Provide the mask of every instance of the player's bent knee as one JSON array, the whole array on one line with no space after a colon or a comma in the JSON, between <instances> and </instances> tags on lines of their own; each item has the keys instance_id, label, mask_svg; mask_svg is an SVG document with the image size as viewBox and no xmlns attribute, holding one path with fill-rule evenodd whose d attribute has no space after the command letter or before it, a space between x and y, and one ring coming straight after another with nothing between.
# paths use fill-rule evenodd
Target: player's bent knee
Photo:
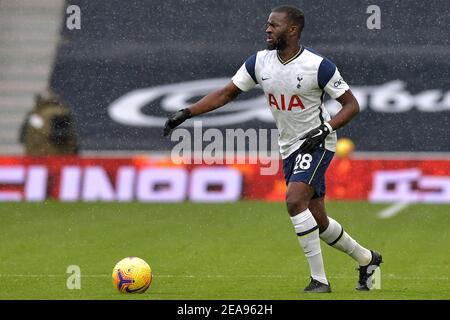
<instances>
[{"instance_id":1,"label":"player's bent knee","mask_svg":"<svg viewBox=\"0 0 450 320\"><path fill-rule=\"evenodd\" d=\"M302 182L297 182L288 184L288 189L286 193L286 202L288 211L291 216L294 216L299 213L302 212L308 208L310 200L314 191L313 191L311 187L306 184Z\"/></svg>"},{"instance_id":2,"label":"player's bent knee","mask_svg":"<svg viewBox=\"0 0 450 320\"><path fill-rule=\"evenodd\" d=\"M286 203L288 212L290 216L294 216L301 212L302 212L308 208L308 201L301 197L300 195L291 193L288 192L286 196Z\"/></svg>"}]
</instances>

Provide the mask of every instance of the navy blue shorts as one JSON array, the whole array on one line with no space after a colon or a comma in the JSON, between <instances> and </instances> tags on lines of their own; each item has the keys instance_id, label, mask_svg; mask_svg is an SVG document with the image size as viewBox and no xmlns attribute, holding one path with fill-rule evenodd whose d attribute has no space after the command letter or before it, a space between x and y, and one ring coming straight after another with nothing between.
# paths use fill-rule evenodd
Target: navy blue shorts
<instances>
[{"instance_id":1,"label":"navy blue shorts","mask_svg":"<svg viewBox=\"0 0 450 320\"><path fill-rule=\"evenodd\" d=\"M325 173L335 153L323 148L319 148L311 153L302 154L299 149L293 153L287 158L283 160L283 170L285 179L287 184L290 182L303 182L313 187L315 192L313 198L324 197L326 189L325 184Z\"/></svg>"}]
</instances>

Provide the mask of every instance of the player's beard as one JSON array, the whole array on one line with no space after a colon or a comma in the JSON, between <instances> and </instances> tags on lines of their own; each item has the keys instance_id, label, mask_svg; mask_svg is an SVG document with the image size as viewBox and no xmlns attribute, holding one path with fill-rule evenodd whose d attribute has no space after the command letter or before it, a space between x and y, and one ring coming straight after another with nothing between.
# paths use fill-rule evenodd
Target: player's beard
<instances>
[{"instance_id":1,"label":"player's beard","mask_svg":"<svg viewBox=\"0 0 450 320\"><path fill-rule=\"evenodd\" d=\"M268 45L267 44L267 49L270 50L282 50L286 48L287 46L287 35L285 34L281 34L272 44Z\"/></svg>"}]
</instances>

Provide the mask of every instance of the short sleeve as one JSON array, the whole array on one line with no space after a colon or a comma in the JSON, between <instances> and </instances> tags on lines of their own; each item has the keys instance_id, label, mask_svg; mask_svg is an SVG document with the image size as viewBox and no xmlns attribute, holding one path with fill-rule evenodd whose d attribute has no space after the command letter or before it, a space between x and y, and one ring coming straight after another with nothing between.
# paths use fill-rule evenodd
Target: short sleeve
<instances>
[{"instance_id":1,"label":"short sleeve","mask_svg":"<svg viewBox=\"0 0 450 320\"><path fill-rule=\"evenodd\" d=\"M245 92L255 87L257 83L255 73L256 57L256 53L246 60L246 61L240 68L232 78L232 82L241 90Z\"/></svg>"},{"instance_id":2,"label":"short sleeve","mask_svg":"<svg viewBox=\"0 0 450 320\"><path fill-rule=\"evenodd\" d=\"M320 88L328 93L333 100L339 97L347 91L349 87L340 74L340 73L336 66L328 59L324 58L321 63L319 67L318 74L318 84Z\"/></svg>"}]
</instances>

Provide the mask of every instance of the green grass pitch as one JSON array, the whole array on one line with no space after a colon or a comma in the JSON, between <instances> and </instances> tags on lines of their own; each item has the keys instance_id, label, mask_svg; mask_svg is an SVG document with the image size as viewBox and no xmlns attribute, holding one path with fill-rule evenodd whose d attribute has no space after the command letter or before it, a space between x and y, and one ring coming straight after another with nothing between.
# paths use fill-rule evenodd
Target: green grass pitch
<instances>
[{"instance_id":1,"label":"green grass pitch","mask_svg":"<svg viewBox=\"0 0 450 320\"><path fill-rule=\"evenodd\" d=\"M368 292L358 292L354 290L357 278L356 263L348 256L322 243L326 271L333 289L331 294L305 294L301 292L309 280L307 262L299 245L283 203L243 202L222 204L64 203L1 203L0 208L1 225L0 240L0 278L1 284L0 299L226 299L450 299L450 233L450 205L411 205L392 218L380 219L376 214L388 205L376 205L365 202L328 202L328 214L340 222L349 233L363 245L380 251L385 261L381 269L381 289ZM127 295L118 293L111 283L111 272L116 262L127 256L138 256L147 261L153 269L153 283L145 294ZM65 286L68 275L65 271L69 265L78 265L81 269L81 290L70 290Z\"/></svg>"}]
</instances>

